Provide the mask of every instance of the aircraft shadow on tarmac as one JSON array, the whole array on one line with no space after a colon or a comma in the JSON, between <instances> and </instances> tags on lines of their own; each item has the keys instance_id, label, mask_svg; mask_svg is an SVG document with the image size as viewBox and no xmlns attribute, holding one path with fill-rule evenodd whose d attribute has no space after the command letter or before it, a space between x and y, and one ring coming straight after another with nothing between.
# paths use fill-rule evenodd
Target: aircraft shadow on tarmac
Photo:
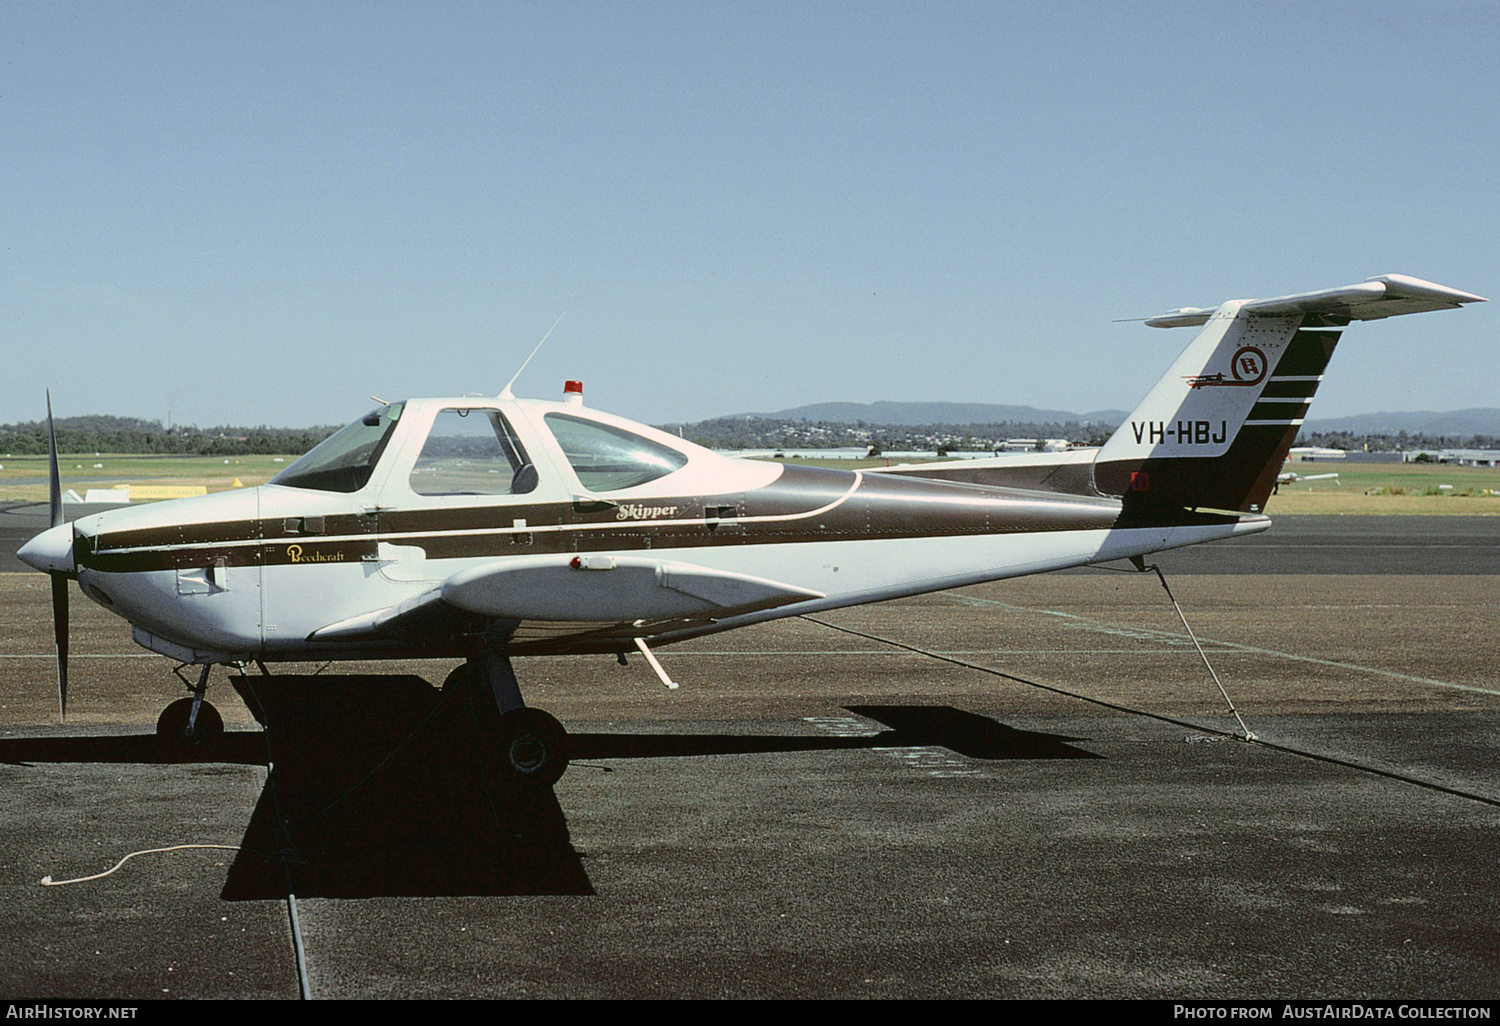
<instances>
[{"instance_id":1,"label":"aircraft shadow on tarmac","mask_svg":"<svg viewBox=\"0 0 1500 1026\"><path fill-rule=\"evenodd\" d=\"M292 893L306 897L430 896L594 893L552 788L514 786L498 774L484 740L484 710L475 710L467 692L440 692L416 676L276 676L235 679L235 686L266 732L228 732L209 748L164 753L153 736L0 740L0 762L164 763L193 762L273 766L221 893L226 900L266 900ZM846 708L890 728L864 736L570 733L573 762L717 755L939 746L971 758L984 760L1101 758L1068 743L1076 739L1014 729L989 718L947 706L885 705Z\"/></svg>"},{"instance_id":2,"label":"aircraft shadow on tarmac","mask_svg":"<svg viewBox=\"0 0 1500 1026\"><path fill-rule=\"evenodd\" d=\"M851 712L883 724L890 729L869 735L849 736L685 734L571 734L573 760L651 758L736 754L888 748L943 747L966 757L985 760L1103 758L1067 743L1081 739L1014 729L987 717L948 706L902 705L845 706Z\"/></svg>"},{"instance_id":3,"label":"aircraft shadow on tarmac","mask_svg":"<svg viewBox=\"0 0 1500 1026\"><path fill-rule=\"evenodd\" d=\"M537 894L590 894L594 891L569 840L566 822L551 787L519 787L500 776L484 736L485 709L476 710L467 690L439 692L416 676L273 676L235 679L235 687L263 725L272 769L222 893L227 900L249 900L285 895L336 897Z\"/></svg>"}]
</instances>

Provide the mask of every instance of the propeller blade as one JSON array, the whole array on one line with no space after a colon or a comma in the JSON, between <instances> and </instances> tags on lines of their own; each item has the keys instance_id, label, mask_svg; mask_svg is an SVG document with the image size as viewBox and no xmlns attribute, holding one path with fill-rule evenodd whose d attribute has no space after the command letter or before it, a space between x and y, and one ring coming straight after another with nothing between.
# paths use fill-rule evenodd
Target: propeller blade
<instances>
[{"instance_id":1,"label":"propeller blade","mask_svg":"<svg viewBox=\"0 0 1500 1026\"><path fill-rule=\"evenodd\" d=\"M49 389L47 391L48 430L49 444L49 480L50 526L55 528L64 522L62 494L60 483L59 461Z\"/></svg>"},{"instance_id":2,"label":"propeller blade","mask_svg":"<svg viewBox=\"0 0 1500 1026\"><path fill-rule=\"evenodd\" d=\"M68 609L68 579L63 573L51 572L50 577L57 659L60 718L65 720L66 711L69 620ZM55 528L65 522L63 506L57 443L49 389L47 395L49 454L49 500L50 526Z\"/></svg>"},{"instance_id":3,"label":"propeller blade","mask_svg":"<svg viewBox=\"0 0 1500 1026\"><path fill-rule=\"evenodd\" d=\"M60 718L65 720L67 691L67 669L69 634L68 591L68 581L65 575L55 572L50 574L52 600L57 658Z\"/></svg>"}]
</instances>

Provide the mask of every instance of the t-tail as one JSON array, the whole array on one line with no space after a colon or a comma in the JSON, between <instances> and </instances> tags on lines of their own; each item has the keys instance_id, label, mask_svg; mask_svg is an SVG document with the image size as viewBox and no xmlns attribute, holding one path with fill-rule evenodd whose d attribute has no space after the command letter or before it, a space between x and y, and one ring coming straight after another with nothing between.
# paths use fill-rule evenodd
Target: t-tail
<instances>
[{"instance_id":1,"label":"t-tail","mask_svg":"<svg viewBox=\"0 0 1500 1026\"><path fill-rule=\"evenodd\" d=\"M1199 332L1137 408L1104 445L1093 460L1093 487L1100 494L1122 496L1127 509L1197 508L1254 513L1262 511L1344 329L1351 321L1380 319L1401 314L1455 308L1484 298L1422 280L1395 274L1372 278L1361 284L1270 299L1229 301L1214 309L1179 309L1145 322L1154 327L1203 326Z\"/></svg>"}]
</instances>

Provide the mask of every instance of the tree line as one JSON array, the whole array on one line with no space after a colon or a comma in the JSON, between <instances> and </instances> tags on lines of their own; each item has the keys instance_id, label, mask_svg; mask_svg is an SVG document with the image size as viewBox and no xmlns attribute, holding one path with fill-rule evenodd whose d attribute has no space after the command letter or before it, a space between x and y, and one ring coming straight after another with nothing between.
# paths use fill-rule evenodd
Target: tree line
<instances>
[{"instance_id":1,"label":"tree line","mask_svg":"<svg viewBox=\"0 0 1500 1026\"><path fill-rule=\"evenodd\" d=\"M1500 437L1484 434L1467 436L1401 432L1396 433L1304 432L1299 435L1296 445L1342 449L1348 451L1397 452L1421 449L1500 449Z\"/></svg>"},{"instance_id":2,"label":"tree line","mask_svg":"<svg viewBox=\"0 0 1500 1026\"><path fill-rule=\"evenodd\" d=\"M94 452L138 454L225 456L256 455L298 455L312 448L338 429L332 426L304 428L244 427L219 426L205 429L189 426L164 427L158 422L134 418L100 415L59 418L54 422L59 452ZM0 425L0 453L15 455L45 455L48 451L47 423L43 420Z\"/></svg>"},{"instance_id":3,"label":"tree line","mask_svg":"<svg viewBox=\"0 0 1500 1026\"><path fill-rule=\"evenodd\" d=\"M1060 438L1100 445L1113 428L1101 424L1070 422L1011 422L960 424L894 425L857 421L853 423L749 417L727 417L662 428L703 446L722 449L795 448L839 448L873 446L881 450L948 451L994 451L1010 438Z\"/></svg>"}]
</instances>

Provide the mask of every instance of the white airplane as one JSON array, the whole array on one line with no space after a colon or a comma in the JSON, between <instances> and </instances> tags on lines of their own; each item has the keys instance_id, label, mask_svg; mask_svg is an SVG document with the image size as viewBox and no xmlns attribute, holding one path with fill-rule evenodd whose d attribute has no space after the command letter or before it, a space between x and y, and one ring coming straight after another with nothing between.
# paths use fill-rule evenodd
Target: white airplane
<instances>
[{"instance_id":1,"label":"white airplane","mask_svg":"<svg viewBox=\"0 0 1500 1026\"><path fill-rule=\"evenodd\" d=\"M67 582L131 624L135 642L202 671L192 696L167 707L158 733L195 743L222 730L222 720L203 699L212 665L284 661L433 657L465 660L450 676L493 694L502 762L519 781L550 785L567 766L566 734L554 718L524 704L510 659L533 654L642 652L671 687L648 647L799 614L1114 560L1263 531L1271 522L1261 512L1346 323L1460 306L1483 298L1406 276L1388 275L1343 288L1169 312L1148 325L1203 327L1119 430L1102 447L858 472L726 458L667 433L584 407L581 385L569 381L562 401L470 397L410 400L382 405L326 440L261 487L110 511L64 524L53 441L51 528L21 547L20 558L52 576L61 708L66 704Z\"/></svg>"},{"instance_id":2,"label":"white airplane","mask_svg":"<svg viewBox=\"0 0 1500 1026\"><path fill-rule=\"evenodd\" d=\"M1273 494L1279 490L1280 485L1285 484L1323 480L1338 479L1340 475L1336 472L1308 475L1304 475L1289 471L1283 471L1277 475L1276 485L1273 489Z\"/></svg>"}]
</instances>

